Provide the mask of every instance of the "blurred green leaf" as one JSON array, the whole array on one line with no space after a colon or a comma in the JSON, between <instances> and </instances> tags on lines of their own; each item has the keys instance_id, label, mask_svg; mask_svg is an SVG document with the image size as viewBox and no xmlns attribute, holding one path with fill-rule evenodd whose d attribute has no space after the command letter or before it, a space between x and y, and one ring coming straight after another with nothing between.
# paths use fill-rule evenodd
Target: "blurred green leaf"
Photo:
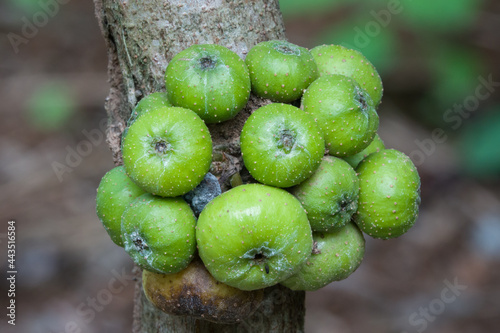
<instances>
[{"instance_id":1,"label":"blurred green leaf","mask_svg":"<svg viewBox=\"0 0 500 333\"><path fill-rule=\"evenodd\" d=\"M370 60L380 73L387 73L394 67L394 63L398 60L396 48L397 42L397 37L392 29L383 27L375 21L373 17L362 15L338 26L327 29L324 34L320 35L317 44L339 44L352 49L360 51L366 58Z\"/></svg>"},{"instance_id":2,"label":"blurred green leaf","mask_svg":"<svg viewBox=\"0 0 500 333\"><path fill-rule=\"evenodd\" d=\"M65 84L61 82L62 83L51 83L43 85L30 96L27 105L27 111L26 116L30 124L37 129L44 131L54 131L62 128L74 114L75 104L71 92Z\"/></svg>"},{"instance_id":3,"label":"blurred green leaf","mask_svg":"<svg viewBox=\"0 0 500 333\"><path fill-rule=\"evenodd\" d=\"M420 118L424 120L428 125L448 129L453 125L453 122L448 122L444 119L444 115L447 110L452 109L457 104L461 105L469 96L474 95L477 87L480 83L478 77L485 72L478 54L472 52L468 49L452 44L443 43L442 39L437 40L424 35L423 42L426 49L422 56L426 57L430 73L434 76L427 94L423 96L418 106Z\"/></svg>"},{"instance_id":4,"label":"blurred green leaf","mask_svg":"<svg viewBox=\"0 0 500 333\"><path fill-rule=\"evenodd\" d=\"M457 147L461 158L462 167L466 173L478 178L486 178L494 176L500 176L500 152L499 148L500 136L500 105L498 105L490 111L480 116L477 119L466 121L464 129L461 133Z\"/></svg>"},{"instance_id":5,"label":"blurred green leaf","mask_svg":"<svg viewBox=\"0 0 500 333\"><path fill-rule=\"evenodd\" d=\"M280 7L281 11L284 16L294 15L298 15L311 14L322 12L326 10L331 10L342 5L352 4L358 0L312 0L308 1L300 0L279 0Z\"/></svg>"},{"instance_id":6,"label":"blurred green leaf","mask_svg":"<svg viewBox=\"0 0 500 333\"><path fill-rule=\"evenodd\" d=\"M38 0L8 0L11 6L20 10L26 13L27 14L31 14L41 9L40 2L42 1Z\"/></svg>"},{"instance_id":7,"label":"blurred green leaf","mask_svg":"<svg viewBox=\"0 0 500 333\"><path fill-rule=\"evenodd\" d=\"M428 126L438 128L449 129L451 126L451 124L445 122L443 114L447 109L452 107L452 105L446 106L441 105L436 99L435 97L430 94L420 96L422 97L415 103L417 103L418 114L416 115L419 121L423 122Z\"/></svg>"},{"instance_id":8,"label":"blurred green leaf","mask_svg":"<svg viewBox=\"0 0 500 333\"><path fill-rule=\"evenodd\" d=\"M431 72L435 74L436 80L434 83L433 94L440 102L443 105L461 101L469 95L474 93L478 83L478 77L483 71L480 57L468 49L453 45L442 44L442 40L432 45L428 44L429 48L428 50Z\"/></svg>"},{"instance_id":9,"label":"blurred green leaf","mask_svg":"<svg viewBox=\"0 0 500 333\"><path fill-rule=\"evenodd\" d=\"M402 0L403 9L402 14L405 21L416 30L429 30L435 33L438 30L444 32L459 30L468 27L476 19L482 0L456 0L450 1L428 0Z\"/></svg>"}]
</instances>

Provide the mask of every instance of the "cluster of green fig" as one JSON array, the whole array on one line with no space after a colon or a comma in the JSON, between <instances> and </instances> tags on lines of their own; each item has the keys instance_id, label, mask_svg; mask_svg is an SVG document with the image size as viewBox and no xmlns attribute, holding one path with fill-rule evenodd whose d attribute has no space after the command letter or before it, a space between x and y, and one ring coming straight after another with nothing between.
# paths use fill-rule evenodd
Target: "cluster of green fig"
<instances>
[{"instance_id":1,"label":"cluster of green fig","mask_svg":"<svg viewBox=\"0 0 500 333\"><path fill-rule=\"evenodd\" d=\"M322 45L309 50L285 41L265 41L254 46L243 61L237 54L220 45L194 45L177 54L168 65L165 75L166 92L153 93L141 100L134 110L122 138L123 165L109 171L99 185L97 196L97 214L113 241L124 248L137 264L145 270L145 290L158 290L158 281L166 280L164 274L181 275L195 257L200 259L212 278L236 290L259 290L279 283L295 290L316 290L332 282L344 279L358 268L364 255L364 233L376 238L386 239L401 236L415 223L420 202L420 181L416 168L404 153L386 148L377 133L379 122L377 111L383 92L381 79L373 65L360 52L337 45ZM212 161L212 140L206 123L218 123L230 120L246 106L251 93L270 102L254 111L246 121L240 135L241 157L253 180L222 193L216 177L209 173Z\"/></svg>"}]
</instances>

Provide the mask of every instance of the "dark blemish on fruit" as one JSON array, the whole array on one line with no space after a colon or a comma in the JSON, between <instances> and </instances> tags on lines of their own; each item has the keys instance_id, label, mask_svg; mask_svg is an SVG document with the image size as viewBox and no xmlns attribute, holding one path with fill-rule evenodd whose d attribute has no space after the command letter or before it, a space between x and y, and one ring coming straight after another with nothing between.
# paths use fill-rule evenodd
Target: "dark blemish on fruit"
<instances>
[{"instance_id":1,"label":"dark blemish on fruit","mask_svg":"<svg viewBox=\"0 0 500 333\"><path fill-rule=\"evenodd\" d=\"M154 139L153 141L153 145L155 152L159 155L163 155L172 150L172 147L170 143L163 139Z\"/></svg>"},{"instance_id":2,"label":"dark blemish on fruit","mask_svg":"<svg viewBox=\"0 0 500 333\"><path fill-rule=\"evenodd\" d=\"M364 96L361 93L360 96L358 100L360 103L362 108L365 109L367 106L366 100Z\"/></svg>"},{"instance_id":3,"label":"dark blemish on fruit","mask_svg":"<svg viewBox=\"0 0 500 333\"><path fill-rule=\"evenodd\" d=\"M300 55L300 51L292 45L291 45L287 43L277 43L273 45L273 47L274 49L279 52L286 55ZM286 61L286 60L287 59L283 60Z\"/></svg>"},{"instance_id":4,"label":"dark blemish on fruit","mask_svg":"<svg viewBox=\"0 0 500 333\"><path fill-rule=\"evenodd\" d=\"M142 252L149 249L148 245L147 244L144 240L143 238L138 235L134 235L132 239L133 242L137 251L142 254Z\"/></svg>"},{"instance_id":5,"label":"dark blemish on fruit","mask_svg":"<svg viewBox=\"0 0 500 333\"><path fill-rule=\"evenodd\" d=\"M190 206L195 214L195 216L199 216L199 215L205 206L216 197L222 193L220 185L218 181L217 177L210 173L207 173L204 178L198 186L189 192L184 195L183 197Z\"/></svg>"},{"instance_id":6,"label":"dark blemish on fruit","mask_svg":"<svg viewBox=\"0 0 500 333\"><path fill-rule=\"evenodd\" d=\"M280 148L284 150L286 154L290 153L293 148L295 144L295 138L296 134L292 131L287 129L283 130L280 130L278 134L278 148Z\"/></svg>"},{"instance_id":7,"label":"dark blemish on fruit","mask_svg":"<svg viewBox=\"0 0 500 333\"><path fill-rule=\"evenodd\" d=\"M313 246L312 252L310 253L315 254L321 254L321 250L318 249L318 245L317 241L314 241ZM321 234L321 238L324 238L324 234Z\"/></svg>"},{"instance_id":8,"label":"dark blemish on fruit","mask_svg":"<svg viewBox=\"0 0 500 333\"><path fill-rule=\"evenodd\" d=\"M275 49L280 52L286 54L293 54L294 52L291 48L285 45L280 45L275 48Z\"/></svg>"},{"instance_id":9,"label":"dark blemish on fruit","mask_svg":"<svg viewBox=\"0 0 500 333\"><path fill-rule=\"evenodd\" d=\"M167 151L167 146L165 142L157 142L155 146L155 150L158 152L163 153L166 149Z\"/></svg>"},{"instance_id":10,"label":"dark blemish on fruit","mask_svg":"<svg viewBox=\"0 0 500 333\"><path fill-rule=\"evenodd\" d=\"M199 63L202 70L206 70L215 68L216 62L212 58L208 57L204 57L200 59Z\"/></svg>"},{"instance_id":11,"label":"dark blemish on fruit","mask_svg":"<svg viewBox=\"0 0 500 333\"><path fill-rule=\"evenodd\" d=\"M265 264L265 268L266 274L269 274L269 268L268 264Z\"/></svg>"}]
</instances>

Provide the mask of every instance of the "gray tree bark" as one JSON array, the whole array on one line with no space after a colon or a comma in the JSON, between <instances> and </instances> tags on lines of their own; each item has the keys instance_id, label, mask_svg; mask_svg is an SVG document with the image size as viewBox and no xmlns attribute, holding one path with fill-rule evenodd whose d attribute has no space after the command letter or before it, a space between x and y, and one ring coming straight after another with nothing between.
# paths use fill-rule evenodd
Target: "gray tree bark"
<instances>
[{"instance_id":1,"label":"gray tree bark","mask_svg":"<svg viewBox=\"0 0 500 333\"><path fill-rule=\"evenodd\" d=\"M284 25L277 0L94 0L97 18L108 49L108 71L111 87L105 106L109 117L107 139L116 165L122 164L120 145L121 135L133 108L142 97L157 91L164 91L164 73L170 59L176 54L192 44L214 43L226 46L243 58L252 46L264 40L285 39ZM186 317L171 316L156 309L145 297L142 291L140 273L138 269L134 315L133 332L303 332L305 292L293 292L286 288L278 286L266 289L264 300L256 312L241 323L233 325L223 325ZM224 191L228 189L230 177L240 171L243 165L239 148L239 134L246 118L257 108L270 102L251 96L248 106L235 118L224 123L209 126L214 144L214 160L211 171L218 176Z\"/></svg>"}]
</instances>

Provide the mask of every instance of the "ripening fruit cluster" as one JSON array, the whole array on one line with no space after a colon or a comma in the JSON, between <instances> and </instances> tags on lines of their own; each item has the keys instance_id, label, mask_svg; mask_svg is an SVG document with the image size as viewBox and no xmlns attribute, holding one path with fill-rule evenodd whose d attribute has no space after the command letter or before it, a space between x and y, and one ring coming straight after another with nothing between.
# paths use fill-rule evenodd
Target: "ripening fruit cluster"
<instances>
[{"instance_id":1,"label":"ripening fruit cluster","mask_svg":"<svg viewBox=\"0 0 500 333\"><path fill-rule=\"evenodd\" d=\"M415 223L420 202L420 180L416 168L404 153L386 148L377 133L379 122L377 111L383 92L381 79L373 65L360 52L335 45L322 45L309 50L284 41L266 41L253 46L244 60L227 48L216 45L194 45L177 54L168 65L165 74L166 92L156 92L142 99L133 111L122 137L123 166L115 167L103 177L97 192L97 214L113 241L124 248L139 266L152 273L175 274L185 269L197 254L212 277L228 286L246 291L257 290L280 283L294 290L316 290L331 282L344 279L357 269L364 255L364 233L376 238L386 239L401 236ZM252 113L243 126L240 137L242 159L253 180L222 193L217 178L209 172L212 160L212 139L206 123L219 123L232 119L246 106L251 93L271 102ZM148 283L158 284L163 278L152 283L154 275L148 275Z\"/></svg>"}]
</instances>

